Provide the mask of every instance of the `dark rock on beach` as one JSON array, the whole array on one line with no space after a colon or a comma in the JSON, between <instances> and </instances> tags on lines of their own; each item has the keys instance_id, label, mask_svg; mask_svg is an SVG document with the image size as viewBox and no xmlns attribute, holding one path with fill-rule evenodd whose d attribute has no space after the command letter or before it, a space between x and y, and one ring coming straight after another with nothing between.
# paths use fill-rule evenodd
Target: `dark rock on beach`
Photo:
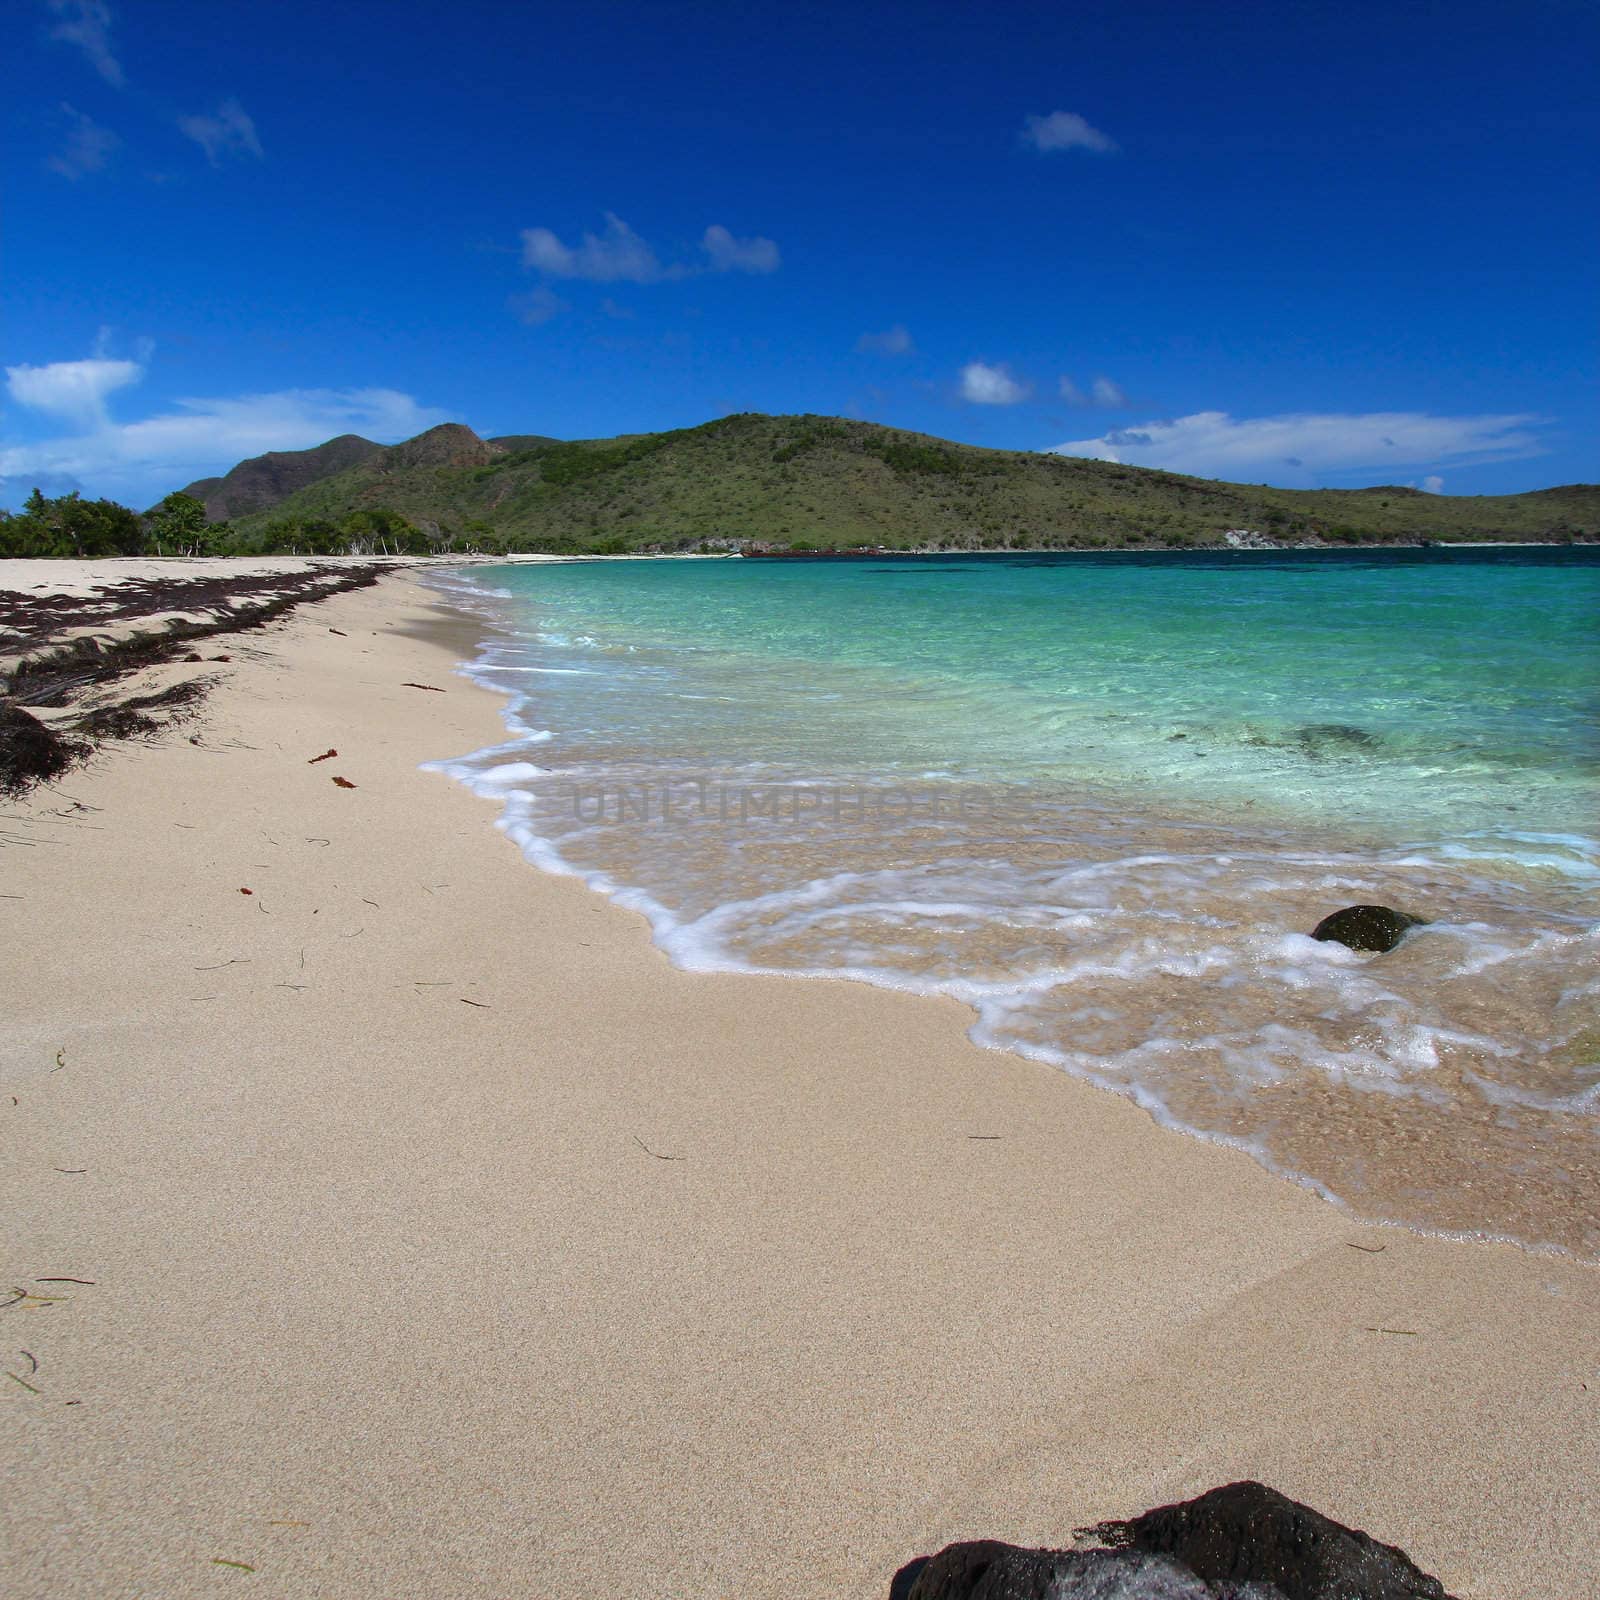
<instances>
[{"instance_id":1,"label":"dark rock on beach","mask_svg":"<svg viewBox=\"0 0 1600 1600\"><path fill-rule=\"evenodd\" d=\"M1125 1523L1103 1523L1085 1533L1107 1545L1169 1556L1203 1579L1271 1584L1288 1600L1450 1600L1439 1581L1420 1570L1403 1551L1346 1526L1257 1482L1244 1481L1213 1490L1193 1500L1155 1509Z\"/></svg>"},{"instance_id":2,"label":"dark rock on beach","mask_svg":"<svg viewBox=\"0 0 1600 1600\"><path fill-rule=\"evenodd\" d=\"M1079 1539L1102 1547L1069 1551L1029 1550L989 1540L952 1545L930 1560L913 1563L897 1576L890 1600L1451 1600L1439 1582L1420 1570L1404 1552L1339 1523L1260 1484L1245 1481L1217 1489L1191 1501L1158 1508L1126 1522L1110 1522L1079 1531Z\"/></svg>"},{"instance_id":3,"label":"dark rock on beach","mask_svg":"<svg viewBox=\"0 0 1600 1600\"><path fill-rule=\"evenodd\" d=\"M1063 1552L1026 1549L990 1541L956 1544L925 1563L906 1569L891 1590L891 1600L1283 1600L1278 1590L1257 1585L1209 1584L1170 1560L1130 1551Z\"/></svg>"},{"instance_id":4,"label":"dark rock on beach","mask_svg":"<svg viewBox=\"0 0 1600 1600\"><path fill-rule=\"evenodd\" d=\"M1393 949L1411 927L1426 925L1426 920L1388 907L1377 905L1356 905L1334 912L1320 921L1310 937L1323 942L1339 942L1356 951L1383 953Z\"/></svg>"}]
</instances>

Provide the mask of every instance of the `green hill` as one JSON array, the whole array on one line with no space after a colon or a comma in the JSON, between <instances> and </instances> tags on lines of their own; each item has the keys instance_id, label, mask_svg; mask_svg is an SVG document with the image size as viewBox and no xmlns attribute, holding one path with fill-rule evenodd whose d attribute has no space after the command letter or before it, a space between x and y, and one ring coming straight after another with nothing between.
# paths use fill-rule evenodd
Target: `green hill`
<instances>
[{"instance_id":1,"label":"green hill","mask_svg":"<svg viewBox=\"0 0 1600 1600\"><path fill-rule=\"evenodd\" d=\"M309 450L267 453L238 463L223 477L198 480L182 491L202 501L209 519L218 522L272 507L305 486L356 467L384 453L384 447L356 435L346 433Z\"/></svg>"},{"instance_id":2,"label":"green hill","mask_svg":"<svg viewBox=\"0 0 1600 1600\"><path fill-rule=\"evenodd\" d=\"M1300 491L1233 484L1078 458L985 449L836 417L739 414L685 430L570 442L516 436L486 441L460 425L445 425L296 489L270 507L235 520L237 536L259 542L291 540L302 530L326 534L355 513L395 512L423 530L433 544L486 549L562 551L728 547L734 544L972 548L1175 546L1219 544L1228 530L1247 530L1276 540L1351 543L1439 540L1570 540L1600 538L1600 486L1581 485L1511 496L1446 498L1405 487Z\"/></svg>"}]
</instances>

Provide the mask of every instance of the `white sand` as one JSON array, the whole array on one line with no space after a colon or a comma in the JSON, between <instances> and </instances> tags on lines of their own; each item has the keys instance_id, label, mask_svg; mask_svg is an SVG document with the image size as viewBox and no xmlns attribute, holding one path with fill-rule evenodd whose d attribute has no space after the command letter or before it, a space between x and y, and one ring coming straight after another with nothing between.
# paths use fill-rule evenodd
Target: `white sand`
<instances>
[{"instance_id":1,"label":"white sand","mask_svg":"<svg viewBox=\"0 0 1600 1600\"><path fill-rule=\"evenodd\" d=\"M1557 1259L1364 1227L1237 1154L1163 1132L1129 1104L966 1040L961 1007L843 983L682 974L667 966L640 920L521 862L484 803L417 764L503 738L495 699L451 674L428 595L402 577L298 611L235 655L191 742L125 747L0 817L4 1279L40 1295L0 1311L3 1377L6 1583L18 1597L366 1597L883 1596L898 1565L960 1536L1062 1544L1076 1527L1252 1475L1405 1549L1466 1600L1591 1594L1600 1554L1600 1272Z\"/></svg>"}]
</instances>

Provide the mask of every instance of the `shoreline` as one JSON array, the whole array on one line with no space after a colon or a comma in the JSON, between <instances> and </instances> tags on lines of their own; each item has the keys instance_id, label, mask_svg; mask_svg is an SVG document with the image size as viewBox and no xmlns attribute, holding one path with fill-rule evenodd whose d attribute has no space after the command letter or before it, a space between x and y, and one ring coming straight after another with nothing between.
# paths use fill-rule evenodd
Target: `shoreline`
<instances>
[{"instance_id":1,"label":"shoreline","mask_svg":"<svg viewBox=\"0 0 1600 1600\"><path fill-rule=\"evenodd\" d=\"M1540 1073L1568 1047L1542 1005L1552 988L1585 981L1583 959L1570 958L1558 978L1488 991L1469 1009L1443 986L1479 959L1496 966L1582 914L1595 841L1571 838L1573 878L1556 871L1554 839L1532 834L1490 862L1452 860L1457 843L1478 838L1469 821L1438 832L1391 809L1382 833L1331 811L1277 810L1267 792L1230 807L1137 777L1027 784L985 824L993 788L943 772L929 794L948 798L968 787L980 803L956 839L926 845L887 819L862 832L823 823L830 787L859 780L826 764L756 768L757 816L784 818L780 847L767 824L740 826L745 780L703 751L680 761L656 749L637 708L618 707L635 734L618 744L587 728L589 701L613 702L605 658L539 647L504 594L528 592L508 573L423 578L496 632L461 672L502 699L505 730L488 748L437 765L500 810L499 822L536 870L564 874L647 919L653 941L679 970L845 981L957 1001L974 1044L1015 1054L1135 1103L1161 1127L1246 1153L1268 1171L1337 1205L1352 1219L1448 1240L1496 1242L1600 1265L1600 1194L1589 1166L1593 1121L1555 1098ZM1408 907L1435 926L1395 956L1372 962L1310 942L1311 929L1343 900ZM1177 862L1163 886L1199 931L1143 924L1143 937L1050 939L1050 918L1148 893L1154 862ZM913 944L927 900L958 904L975 926ZM872 882L877 918L853 922L850 890L831 892L832 879ZM1027 927L1034 902L1051 906L1030 949L1007 943L1012 912ZM743 692L722 678L680 685L714 701ZM663 670L646 643L622 675ZM1220 867L1199 899L1185 879L1215 860ZM827 912L847 931L809 936ZM990 883L1003 910L983 923ZM704 838L718 812L725 847ZM1138 1054L1154 1032L1164 1041L1148 1060ZM566 795L585 793L578 826ZM1374 1019L1374 990L1394 1011ZM1206 1017L1186 1032L1173 1013ZM1106 888L1079 899L1077 879Z\"/></svg>"},{"instance_id":2,"label":"shoreline","mask_svg":"<svg viewBox=\"0 0 1600 1600\"><path fill-rule=\"evenodd\" d=\"M1579 1593L1600 1553L1600 1496L1583 1465L1600 1444L1592 1339L1600 1272L1559 1258L1363 1225L1224 1149L1159 1129L1134 1105L965 1038L958 1004L846 982L680 972L652 945L643 919L524 863L476 796L418 765L503 740L498 698L454 671L477 624L405 575L302 607L239 650L200 712L198 740L124 746L6 811L6 992L20 997L0 1076L16 1132L4 1185L14 1282L70 1275L95 1284L8 1310L43 1396L13 1388L12 1566L26 1595L209 1594L220 1560L244 1561L287 1593L592 1595L635 1586L684 1595L883 1595L900 1565L960 1536L1059 1546L1079 1527L1250 1475L1401 1547L1466 1600Z\"/></svg>"}]
</instances>

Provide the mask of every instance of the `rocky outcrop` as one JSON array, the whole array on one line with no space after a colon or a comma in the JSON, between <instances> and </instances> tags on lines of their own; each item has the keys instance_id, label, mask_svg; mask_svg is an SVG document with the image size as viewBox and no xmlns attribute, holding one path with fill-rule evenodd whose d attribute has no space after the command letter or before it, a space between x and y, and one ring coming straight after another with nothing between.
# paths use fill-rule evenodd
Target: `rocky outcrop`
<instances>
[{"instance_id":1,"label":"rocky outcrop","mask_svg":"<svg viewBox=\"0 0 1600 1600\"><path fill-rule=\"evenodd\" d=\"M903 1568L891 1592L892 1600L1451 1600L1438 1580L1425 1573L1401 1550L1341 1524L1256 1482L1237 1482L1192 1500L1159 1508L1126 1522L1109 1522L1079 1531L1079 1541L1099 1547L1069 1551L1030 1550L991 1541L956 1544L929 1560Z\"/></svg>"},{"instance_id":2,"label":"rocky outcrop","mask_svg":"<svg viewBox=\"0 0 1600 1600\"><path fill-rule=\"evenodd\" d=\"M1381 905L1356 905L1339 910L1322 919L1313 930L1311 938L1326 942L1337 942L1357 951L1382 953L1393 949L1411 927L1427 925L1425 919Z\"/></svg>"},{"instance_id":3,"label":"rocky outcrop","mask_svg":"<svg viewBox=\"0 0 1600 1600\"><path fill-rule=\"evenodd\" d=\"M1280 539L1250 529L1230 529L1223 532L1221 548L1266 551L1280 551L1325 548L1325 542L1320 537L1312 536L1290 541Z\"/></svg>"},{"instance_id":4,"label":"rocky outcrop","mask_svg":"<svg viewBox=\"0 0 1600 1600\"><path fill-rule=\"evenodd\" d=\"M486 465L506 452L504 446L486 441L464 424L446 423L437 426L387 451L382 465L387 469L418 467L469 467Z\"/></svg>"}]
</instances>

